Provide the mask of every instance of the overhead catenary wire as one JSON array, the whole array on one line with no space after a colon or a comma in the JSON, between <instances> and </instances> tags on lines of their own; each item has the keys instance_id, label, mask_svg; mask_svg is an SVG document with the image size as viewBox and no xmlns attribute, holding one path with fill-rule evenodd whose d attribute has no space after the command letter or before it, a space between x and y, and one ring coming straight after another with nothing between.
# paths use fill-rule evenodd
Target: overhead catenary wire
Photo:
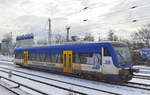
<instances>
[{"instance_id":1,"label":"overhead catenary wire","mask_svg":"<svg viewBox=\"0 0 150 95\"><path fill-rule=\"evenodd\" d=\"M102 17L104 17L115 14L117 13L117 14L122 12L129 11L133 11L133 9L141 8L142 7L149 6L150 4L146 4L141 6L138 5L138 7L135 2L131 1L136 4L134 4L134 5L129 8L116 11L115 11L108 13L97 16L101 18ZM75 13L76 14L71 13L73 15L68 15L70 16L75 15L79 13L85 12L80 10L79 12ZM136 23L137 19L136 21L135 19L132 15L132 13L130 17L132 16L133 20L133 23L135 21ZM129 0L123 0L121 3L123 4L124 3L128 1ZM86 11L90 9L87 5L86 10ZM90 20L86 18L82 20L85 21L86 19L86 21ZM108 5L110 4L112 3L108 3ZM102 7L104 6L101 6L98 8ZM117 1L119 0L115 0ZM88 7L88 8L87 9L87 7ZM83 10L83 9L82 8L82 10ZM136 18L137 18L137 17L136 16Z\"/></svg>"},{"instance_id":2,"label":"overhead catenary wire","mask_svg":"<svg viewBox=\"0 0 150 95\"><path fill-rule=\"evenodd\" d=\"M141 8L142 7L149 6L150 4L146 4L146 5L139 6L135 5L129 8L127 9L129 10L123 10L125 9L117 11L108 13L106 14L100 15L97 17L104 17L108 15L110 15L121 12L129 11L133 11L133 9ZM131 13L130 14L130 18L133 18L132 22L136 22L137 20L133 17ZM85 18L85 19L83 19L84 22L85 20L86 19L87 22L89 19ZM123 0L126 1L128 0ZM136 16L136 18L137 18L137 17Z\"/></svg>"},{"instance_id":3,"label":"overhead catenary wire","mask_svg":"<svg viewBox=\"0 0 150 95\"><path fill-rule=\"evenodd\" d=\"M111 24L113 25L125 24L126 23L136 22L144 19L145 21L147 17L149 20L149 15L144 16L134 17L132 15L130 15L130 20L129 18L128 21L121 23L120 24L121 21L118 22L120 23L115 24ZM140 6L136 7L138 6L134 6L130 9L140 8L138 7L142 7L144 6ZM106 24L111 25L110 23L99 23L102 24ZM150 5L150 4L146 4L148 5L143 5L146 6ZM107 16L105 15L100 15L103 16ZM131 11L132 11L132 10L131 9ZM107 13L107 15L108 15L108 14ZM132 19L131 17L132 16ZM86 21L87 21L87 20L86 19ZM124 21L124 20L123 19L123 21Z\"/></svg>"},{"instance_id":4,"label":"overhead catenary wire","mask_svg":"<svg viewBox=\"0 0 150 95\"><path fill-rule=\"evenodd\" d=\"M116 11L111 12L104 14L98 16L100 17L104 17L105 16L114 14L122 12L128 11L132 9L135 9L143 7L150 6L150 2L149 4L141 5L141 6L134 4L135 5L121 10L120 9ZM70 13L69 16L76 15L80 13L85 12L84 8L78 11L79 12ZM89 7L85 10L88 11L89 10L90 12L90 7L86 6L87 7ZM98 8L105 7L103 6L98 6L100 7L96 7ZM126 1L128 0L125 0L124 1L125 2L119 3L121 4L126 2L125 1L128 2ZM111 4L111 3L110 2L110 4ZM84 10L84 11L83 12L83 10Z\"/></svg>"}]
</instances>

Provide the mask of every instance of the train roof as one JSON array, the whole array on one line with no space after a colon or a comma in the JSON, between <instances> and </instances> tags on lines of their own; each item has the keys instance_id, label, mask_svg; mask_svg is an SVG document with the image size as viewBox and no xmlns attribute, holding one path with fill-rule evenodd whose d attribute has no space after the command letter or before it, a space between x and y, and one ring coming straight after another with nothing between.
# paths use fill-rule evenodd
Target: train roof
<instances>
[{"instance_id":1,"label":"train roof","mask_svg":"<svg viewBox=\"0 0 150 95\"><path fill-rule=\"evenodd\" d=\"M19 52L28 51L31 53L54 53L63 52L63 50L72 50L74 52L100 52L100 48L97 47L104 46L110 47L112 43L113 44L117 44L119 42L93 42L95 43L91 42L93 43L89 42L85 42L87 43L73 43L60 45L56 45L42 46L27 47L23 48L17 48L16 47L15 52Z\"/></svg>"}]
</instances>

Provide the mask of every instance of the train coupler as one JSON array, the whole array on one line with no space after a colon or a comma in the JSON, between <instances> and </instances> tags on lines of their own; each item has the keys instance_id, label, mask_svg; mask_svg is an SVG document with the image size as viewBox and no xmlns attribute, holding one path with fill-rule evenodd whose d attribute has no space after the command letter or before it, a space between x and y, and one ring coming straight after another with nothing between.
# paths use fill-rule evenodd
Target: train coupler
<instances>
[{"instance_id":1,"label":"train coupler","mask_svg":"<svg viewBox=\"0 0 150 95\"><path fill-rule=\"evenodd\" d=\"M134 69L136 68L132 69L134 68L130 69L130 72L135 73L139 73L139 69Z\"/></svg>"}]
</instances>

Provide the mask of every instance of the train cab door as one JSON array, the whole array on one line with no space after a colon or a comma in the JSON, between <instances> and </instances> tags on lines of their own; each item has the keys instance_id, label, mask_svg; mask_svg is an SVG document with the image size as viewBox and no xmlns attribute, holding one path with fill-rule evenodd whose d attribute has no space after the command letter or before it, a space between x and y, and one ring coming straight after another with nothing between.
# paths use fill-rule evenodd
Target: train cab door
<instances>
[{"instance_id":1,"label":"train cab door","mask_svg":"<svg viewBox=\"0 0 150 95\"><path fill-rule=\"evenodd\" d=\"M109 51L107 47L103 47L102 50L102 71L104 74L108 74L112 73L113 66L112 65L112 58Z\"/></svg>"},{"instance_id":2,"label":"train cab door","mask_svg":"<svg viewBox=\"0 0 150 95\"><path fill-rule=\"evenodd\" d=\"M63 65L64 69L63 70L64 72L68 72L71 73L72 71L72 51L64 51L63 54Z\"/></svg>"},{"instance_id":3,"label":"train cab door","mask_svg":"<svg viewBox=\"0 0 150 95\"><path fill-rule=\"evenodd\" d=\"M28 51L24 51L23 53L24 53L23 66L28 66Z\"/></svg>"}]
</instances>

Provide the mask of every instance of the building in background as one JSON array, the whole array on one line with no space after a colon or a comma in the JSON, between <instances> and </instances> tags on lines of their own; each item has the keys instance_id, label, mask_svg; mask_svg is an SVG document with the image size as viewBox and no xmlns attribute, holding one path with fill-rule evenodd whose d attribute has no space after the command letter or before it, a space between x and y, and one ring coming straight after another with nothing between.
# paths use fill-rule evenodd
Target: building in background
<instances>
[{"instance_id":1,"label":"building in background","mask_svg":"<svg viewBox=\"0 0 150 95\"><path fill-rule=\"evenodd\" d=\"M12 55L13 53L12 40L13 39L6 38L4 39L2 39L1 46L1 53L4 55Z\"/></svg>"},{"instance_id":2,"label":"building in background","mask_svg":"<svg viewBox=\"0 0 150 95\"><path fill-rule=\"evenodd\" d=\"M34 41L34 35L32 34L25 34L27 35L17 36L16 39L16 48L20 47L24 47L33 46L35 44Z\"/></svg>"}]
</instances>

